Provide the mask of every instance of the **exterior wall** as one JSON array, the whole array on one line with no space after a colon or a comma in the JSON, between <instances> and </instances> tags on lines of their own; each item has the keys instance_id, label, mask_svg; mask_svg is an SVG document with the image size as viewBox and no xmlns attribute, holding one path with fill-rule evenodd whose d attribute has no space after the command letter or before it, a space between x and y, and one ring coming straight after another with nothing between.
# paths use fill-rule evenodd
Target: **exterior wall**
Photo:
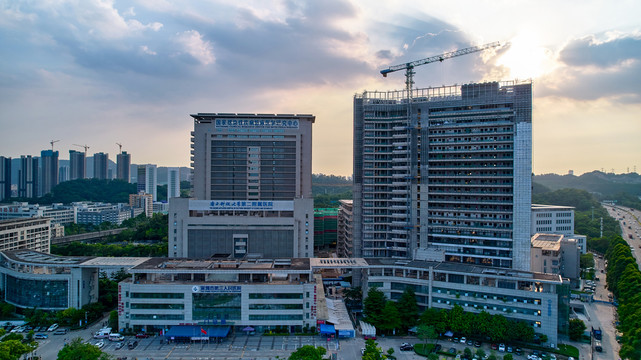
<instances>
[{"instance_id":1,"label":"exterior wall","mask_svg":"<svg viewBox=\"0 0 641 360\"><path fill-rule=\"evenodd\" d=\"M337 242L337 249L338 257L343 258L349 258L353 257L353 200L339 200L340 207L339 208L338 219Z\"/></svg>"},{"instance_id":2,"label":"exterior wall","mask_svg":"<svg viewBox=\"0 0 641 360\"><path fill-rule=\"evenodd\" d=\"M94 166L93 169L94 172L93 177L99 179L108 179L108 175L107 171L108 167L108 154L100 152L101 153L95 153L93 157Z\"/></svg>"},{"instance_id":3,"label":"exterior wall","mask_svg":"<svg viewBox=\"0 0 641 360\"><path fill-rule=\"evenodd\" d=\"M431 249L433 254L441 253L446 261L528 270L529 260L529 233L531 190L531 83L486 83L415 90L411 114L408 118L407 94L402 92L364 93L354 98L354 255L369 258L410 258L418 250Z\"/></svg>"},{"instance_id":4,"label":"exterior wall","mask_svg":"<svg viewBox=\"0 0 641 360\"><path fill-rule=\"evenodd\" d=\"M129 204L131 207L135 207L144 209L144 211L147 217L152 217L153 213L153 194L140 193L138 194L129 194Z\"/></svg>"},{"instance_id":5,"label":"exterior wall","mask_svg":"<svg viewBox=\"0 0 641 360\"><path fill-rule=\"evenodd\" d=\"M126 152L122 152L117 155L117 179L123 180L129 182L130 182L130 175L131 155Z\"/></svg>"},{"instance_id":6,"label":"exterior wall","mask_svg":"<svg viewBox=\"0 0 641 360\"><path fill-rule=\"evenodd\" d=\"M171 198L169 204L169 257L208 258L215 254L226 254L241 257L251 253L261 254L265 257L307 257L313 255L313 199L309 198L290 201L258 202L275 204L273 208L269 206L236 206L234 210L224 210L219 206L207 210L212 202L177 198ZM278 210L281 205L285 210ZM244 203L251 204L250 200Z\"/></svg>"},{"instance_id":7,"label":"exterior wall","mask_svg":"<svg viewBox=\"0 0 641 360\"><path fill-rule=\"evenodd\" d=\"M86 160L85 153L73 150L69 150L70 164L70 173L69 180L83 179L87 178L86 177Z\"/></svg>"},{"instance_id":8,"label":"exterior wall","mask_svg":"<svg viewBox=\"0 0 641 360\"><path fill-rule=\"evenodd\" d=\"M67 224L74 223L76 219L76 209L72 206L65 206L61 204L54 204L51 206L42 206L35 204L21 203L15 202L11 205L0 206L0 220L15 219L20 219L36 217L46 217L51 218L51 224Z\"/></svg>"},{"instance_id":9,"label":"exterior wall","mask_svg":"<svg viewBox=\"0 0 641 360\"><path fill-rule=\"evenodd\" d=\"M0 221L0 251L4 251L20 249L26 249L48 253L50 252L51 226L51 220L48 218L33 218L31 219L26 219L4 220Z\"/></svg>"},{"instance_id":10,"label":"exterior wall","mask_svg":"<svg viewBox=\"0 0 641 360\"><path fill-rule=\"evenodd\" d=\"M9 157L0 156L0 202L5 201L11 197L11 158Z\"/></svg>"},{"instance_id":11,"label":"exterior wall","mask_svg":"<svg viewBox=\"0 0 641 360\"><path fill-rule=\"evenodd\" d=\"M366 285L363 291L367 293L369 286L377 286L390 299L396 301L400 299L406 286L414 287L419 307L423 309L429 307L448 309L460 304L464 311L477 313L483 311L493 314L499 314L511 319L526 321L534 327L535 332L547 335L550 343L558 344L559 293L557 295L557 286L562 284L560 277L555 281L541 281L531 277L506 276L496 275L502 270L496 269L492 270L495 274L474 273L462 271L444 271L434 267L397 266L393 265L383 266L369 265L366 276ZM511 284L514 288L505 288Z\"/></svg>"},{"instance_id":12,"label":"exterior wall","mask_svg":"<svg viewBox=\"0 0 641 360\"><path fill-rule=\"evenodd\" d=\"M26 156L22 155L20 159L20 167L18 179L18 197L27 198L39 197L39 173L38 158L28 155Z\"/></svg>"},{"instance_id":13,"label":"exterior wall","mask_svg":"<svg viewBox=\"0 0 641 360\"><path fill-rule=\"evenodd\" d=\"M157 201L157 166L152 164L148 164L144 165L138 165L137 174L137 189L140 194L141 191L148 194L152 194L153 198L153 201Z\"/></svg>"},{"instance_id":14,"label":"exterior wall","mask_svg":"<svg viewBox=\"0 0 641 360\"><path fill-rule=\"evenodd\" d=\"M174 197L180 197L180 173L178 167L168 167L167 170L167 199Z\"/></svg>"},{"instance_id":15,"label":"exterior wall","mask_svg":"<svg viewBox=\"0 0 641 360\"><path fill-rule=\"evenodd\" d=\"M42 182L41 183L42 188L40 194L43 195L50 193L53 188L58 184L59 174L59 170L58 151L47 150L43 150L41 153Z\"/></svg>"},{"instance_id":16,"label":"exterior wall","mask_svg":"<svg viewBox=\"0 0 641 360\"><path fill-rule=\"evenodd\" d=\"M537 233L560 234L568 236L574 236L574 208L567 206L543 205L533 204L531 214L531 228L530 232L531 236Z\"/></svg>"},{"instance_id":17,"label":"exterior wall","mask_svg":"<svg viewBox=\"0 0 641 360\"><path fill-rule=\"evenodd\" d=\"M561 260L562 268L561 274L565 277L572 279L580 279L580 256L581 252L575 239L564 239L561 243Z\"/></svg>"}]
</instances>

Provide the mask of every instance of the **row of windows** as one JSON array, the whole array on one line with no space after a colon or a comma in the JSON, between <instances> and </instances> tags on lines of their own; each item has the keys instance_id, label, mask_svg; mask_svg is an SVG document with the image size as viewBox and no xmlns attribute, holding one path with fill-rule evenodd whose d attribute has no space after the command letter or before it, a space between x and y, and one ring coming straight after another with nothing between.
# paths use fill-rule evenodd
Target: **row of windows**
<instances>
[{"instance_id":1,"label":"row of windows","mask_svg":"<svg viewBox=\"0 0 641 360\"><path fill-rule=\"evenodd\" d=\"M300 314L298 315L249 315L249 320L266 320L264 321L271 320L302 320L304 315Z\"/></svg>"},{"instance_id":2,"label":"row of windows","mask_svg":"<svg viewBox=\"0 0 641 360\"><path fill-rule=\"evenodd\" d=\"M180 310L184 309L184 304L164 304L142 303L132 303L131 305L131 309L161 309L176 310Z\"/></svg>"},{"instance_id":3,"label":"row of windows","mask_svg":"<svg viewBox=\"0 0 641 360\"><path fill-rule=\"evenodd\" d=\"M134 320L184 320L184 315L178 314L131 314L131 319Z\"/></svg>"},{"instance_id":4,"label":"row of windows","mask_svg":"<svg viewBox=\"0 0 641 360\"><path fill-rule=\"evenodd\" d=\"M250 304L249 307L250 310L298 310L303 309L303 305L301 304Z\"/></svg>"}]
</instances>

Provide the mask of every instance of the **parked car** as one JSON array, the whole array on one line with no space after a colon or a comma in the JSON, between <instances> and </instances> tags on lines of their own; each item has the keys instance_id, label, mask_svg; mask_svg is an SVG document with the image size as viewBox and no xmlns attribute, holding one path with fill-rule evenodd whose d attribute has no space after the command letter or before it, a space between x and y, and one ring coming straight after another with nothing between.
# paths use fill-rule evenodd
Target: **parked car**
<instances>
[{"instance_id":1,"label":"parked car","mask_svg":"<svg viewBox=\"0 0 641 360\"><path fill-rule=\"evenodd\" d=\"M63 335L67 333L68 331L68 329L64 328L60 328L62 329L57 329L54 333L54 335Z\"/></svg>"},{"instance_id":2,"label":"parked car","mask_svg":"<svg viewBox=\"0 0 641 360\"><path fill-rule=\"evenodd\" d=\"M116 350L120 349L126 344L123 342L118 342L115 347Z\"/></svg>"},{"instance_id":3,"label":"parked car","mask_svg":"<svg viewBox=\"0 0 641 360\"><path fill-rule=\"evenodd\" d=\"M506 347L505 344L501 343L500 345L499 343L498 350L500 352L504 352L506 351Z\"/></svg>"},{"instance_id":4,"label":"parked car","mask_svg":"<svg viewBox=\"0 0 641 360\"><path fill-rule=\"evenodd\" d=\"M56 330L57 328L58 330L59 325L56 323L53 324L49 327L47 331L51 332Z\"/></svg>"},{"instance_id":5,"label":"parked car","mask_svg":"<svg viewBox=\"0 0 641 360\"><path fill-rule=\"evenodd\" d=\"M472 339L468 339L466 343L468 346L472 346L473 345L473 341Z\"/></svg>"},{"instance_id":6,"label":"parked car","mask_svg":"<svg viewBox=\"0 0 641 360\"><path fill-rule=\"evenodd\" d=\"M493 350L497 350L498 349L498 345L496 343L492 343L491 345L491 349Z\"/></svg>"},{"instance_id":7,"label":"parked car","mask_svg":"<svg viewBox=\"0 0 641 360\"><path fill-rule=\"evenodd\" d=\"M477 341L474 342L474 347L481 347L482 343L481 342L477 340Z\"/></svg>"},{"instance_id":8,"label":"parked car","mask_svg":"<svg viewBox=\"0 0 641 360\"><path fill-rule=\"evenodd\" d=\"M461 337L460 339L460 343L461 343L465 344L467 340L466 341L466 337Z\"/></svg>"},{"instance_id":9,"label":"parked car","mask_svg":"<svg viewBox=\"0 0 641 360\"><path fill-rule=\"evenodd\" d=\"M411 344L407 343L402 343L400 346L400 350L403 351L410 351L414 350L413 346Z\"/></svg>"},{"instance_id":10,"label":"parked car","mask_svg":"<svg viewBox=\"0 0 641 360\"><path fill-rule=\"evenodd\" d=\"M48 337L48 335L43 333L38 333L34 335L34 338L37 339L47 339Z\"/></svg>"},{"instance_id":11,"label":"parked car","mask_svg":"<svg viewBox=\"0 0 641 360\"><path fill-rule=\"evenodd\" d=\"M104 341L101 341L97 342L93 345L99 348L100 349L102 349L103 348L105 344Z\"/></svg>"},{"instance_id":12,"label":"parked car","mask_svg":"<svg viewBox=\"0 0 641 360\"><path fill-rule=\"evenodd\" d=\"M137 338L147 338L151 335L144 333L139 333L134 336Z\"/></svg>"},{"instance_id":13,"label":"parked car","mask_svg":"<svg viewBox=\"0 0 641 360\"><path fill-rule=\"evenodd\" d=\"M517 355L522 355L522 349L518 347L517 346L514 350L514 353Z\"/></svg>"},{"instance_id":14,"label":"parked car","mask_svg":"<svg viewBox=\"0 0 641 360\"><path fill-rule=\"evenodd\" d=\"M129 349L133 349L138 345L138 341L131 341L128 343L128 347Z\"/></svg>"},{"instance_id":15,"label":"parked car","mask_svg":"<svg viewBox=\"0 0 641 360\"><path fill-rule=\"evenodd\" d=\"M508 353L512 353L513 351L513 350L512 346L507 346L506 350Z\"/></svg>"}]
</instances>

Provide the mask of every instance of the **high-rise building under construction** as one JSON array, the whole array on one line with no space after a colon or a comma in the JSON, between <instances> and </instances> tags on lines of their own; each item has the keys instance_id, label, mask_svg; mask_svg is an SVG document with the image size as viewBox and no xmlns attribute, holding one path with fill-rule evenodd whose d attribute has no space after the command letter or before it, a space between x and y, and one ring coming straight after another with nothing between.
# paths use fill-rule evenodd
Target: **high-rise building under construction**
<instances>
[{"instance_id":1,"label":"high-rise building under construction","mask_svg":"<svg viewBox=\"0 0 641 360\"><path fill-rule=\"evenodd\" d=\"M413 90L409 102L407 91L365 92L354 97L354 210L353 249L355 257L382 257L435 260L528 270L530 261L530 207L531 201L532 95L530 82L491 82Z\"/></svg>"}]
</instances>

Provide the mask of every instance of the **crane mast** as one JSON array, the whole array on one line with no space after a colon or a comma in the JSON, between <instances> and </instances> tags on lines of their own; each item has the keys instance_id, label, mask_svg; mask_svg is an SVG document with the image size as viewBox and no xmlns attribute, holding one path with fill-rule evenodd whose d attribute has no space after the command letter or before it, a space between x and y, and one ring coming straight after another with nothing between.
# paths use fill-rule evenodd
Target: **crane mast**
<instances>
[{"instance_id":1,"label":"crane mast","mask_svg":"<svg viewBox=\"0 0 641 360\"><path fill-rule=\"evenodd\" d=\"M61 141L59 140L51 140L50 142L52 149L52 153L54 149L54 144L57 142Z\"/></svg>"}]
</instances>

